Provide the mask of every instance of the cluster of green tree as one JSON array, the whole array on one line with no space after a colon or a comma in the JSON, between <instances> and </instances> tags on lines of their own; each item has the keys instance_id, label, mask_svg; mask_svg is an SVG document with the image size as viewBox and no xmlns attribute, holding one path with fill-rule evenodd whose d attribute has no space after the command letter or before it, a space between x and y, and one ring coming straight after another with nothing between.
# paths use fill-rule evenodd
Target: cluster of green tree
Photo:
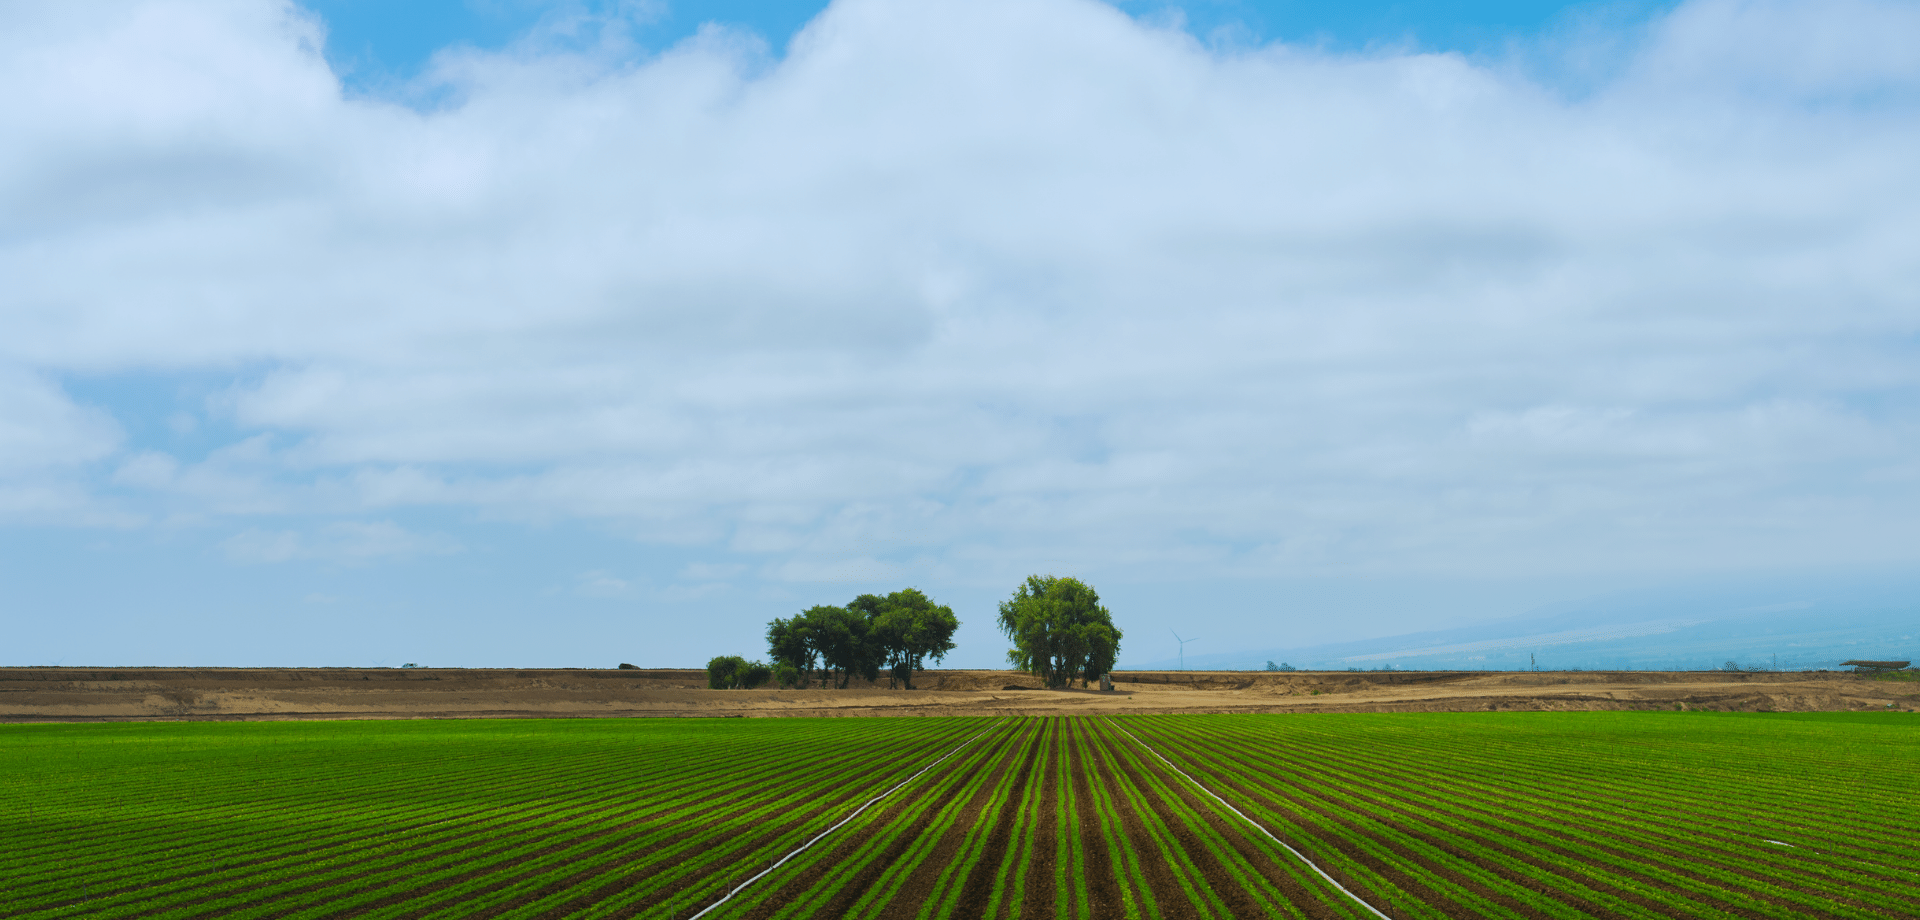
<instances>
[{"instance_id":1,"label":"cluster of green tree","mask_svg":"<svg viewBox=\"0 0 1920 920\"><path fill-rule=\"evenodd\" d=\"M738 656L718 656L710 659L707 668L710 689L750 689L763 685L775 676L774 669L763 662L756 661L750 662Z\"/></svg>"},{"instance_id":2,"label":"cluster of green tree","mask_svg":"<svg viewBox=\"0 0 1920 920\"><path fill-rule=\"evenodd\" d=\"M1277 671L1282 672L1291 672L1297 670L1295 667L1287 663L1276 663L1272 660L1268 660L1265 667L1266 671L1273 672Z\"/></svg>"},{"instance_id":3,"label":"cluster of green tree","mask_svg":"<svg viewBox=\"0 0 1920 920\"><path fill-rule=\"evenodd\" d=\"M1015 646L1007 655L1014 667L1036 675L1048 688L1062 688L1078 677L1082 686L1111 671L1119 650L1123 632L1112 623L1110 612L1100 604L1095 589L1075 578L1035 575L1028 578L1008 601L999 604L999 626Z\"/></svg>"},{"instance_id":4,"label":"cluster of green tree","mask_svg":"<svg viewBox=\"0 0 1920 920\"><path fill-rule=\"evenodd\" d=\"M769 622L767 635L774 664L773 674L782 686L810 686L817 673L824 686L846 687L854 677L875 681L884 667L891 681L913 690L912 674L930 660L938 662L955 647L952 638L960 623L949 607L937 605L918 589L909 588L883 596L863 594L845 606L815 606L795 616Z\"/></svg>"}]
</instances>

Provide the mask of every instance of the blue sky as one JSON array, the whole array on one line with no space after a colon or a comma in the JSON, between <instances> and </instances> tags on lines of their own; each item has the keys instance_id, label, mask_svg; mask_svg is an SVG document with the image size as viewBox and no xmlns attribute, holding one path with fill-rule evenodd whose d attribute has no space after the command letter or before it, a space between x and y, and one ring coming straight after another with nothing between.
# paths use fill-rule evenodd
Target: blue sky
<instances>
[{"instance_id":1,"label":"blue sky","mask_svg":"<svg viewBox=\"0 0 1920 920\"><path fill-rule=\"evenodd\" d=\"M1122 2L1116 6L1143 19L1177 15L1187 30L1205 41L1227 40L1260 44L1276 41L1308 43L1346 49L1412 44L1425 49L1479 53L1569 28L1584 17L1617 23L1641 21L1673 4L1648 0L1609 3L1495 2L1276 2L1272 0L1209 0L1194 3ZM485 49L504 48L547 17L583 10L607 13L620 4L556 3L533 0L427 0L403 4L354 0L315 0L304 5L327 21L329 58L348 81L364 86L416 76L435 52L456 44ZM709 22L744 29L763 37L776 53L827 4L816 2L760 2L756 0L711 0L695 3L639 3L636 33L642 45L659 49L684 39Z\"/></svg>"},{"instance_id":2,"label":"blue sky","mask_svg":"<svg viewBox=\"0 0 1920 920\"><path fill-rule=\"evenodd\" d=\"M1056 0L851 0L835 4L235 3L135 0L0 11L0 254L0 610L11 626L0 664L694 665L717 653L755 655L768 618L914 584L966 621L952 665L1000 664L993 608L1028 573L1078 574L1097 585L1127 632L1123 664L1172 659L1171 629L1201 637L1188 656L1325 646L1615 605L1813 610L1844 616L1851 584L1902 585L1920 560L1920 307L1915 304L1920 12L1908 2L1119 4Z\"/></svg>"}]
</instances>

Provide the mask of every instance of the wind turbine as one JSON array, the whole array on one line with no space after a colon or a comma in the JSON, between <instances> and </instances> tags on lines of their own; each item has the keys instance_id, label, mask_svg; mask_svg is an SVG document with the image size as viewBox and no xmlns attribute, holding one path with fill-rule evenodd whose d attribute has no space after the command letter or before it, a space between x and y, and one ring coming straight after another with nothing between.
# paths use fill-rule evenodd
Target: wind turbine
<instances>
[{"instance_id":1,"label":"wind turbine","mask_svg":"<svg viewBox=\"0 0 1920 920\"><path fill-rule=\"evenodd\" d=\"M1175 632L1169 629L1175 636L1180 645L1180 670L1185 670L1184 665L1184 643L1191 641L1197 641L1198 637L1191 639L1183 639Z\"/></svg>"}]
</instances>

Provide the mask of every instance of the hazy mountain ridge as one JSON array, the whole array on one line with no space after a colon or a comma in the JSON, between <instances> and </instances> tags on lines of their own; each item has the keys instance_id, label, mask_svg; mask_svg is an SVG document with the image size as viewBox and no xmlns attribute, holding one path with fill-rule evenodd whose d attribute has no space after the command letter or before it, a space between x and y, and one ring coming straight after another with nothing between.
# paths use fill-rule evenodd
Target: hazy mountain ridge
<instances>
[{"instance_id":1,"label":"hazy mountain ridge","mask_svg":"<svg viewBox=\"0 0 1920 920\"><path fill-rule=\"evenodd\" d=\"M1920 659L1920 603L1909 585L1870 585L1844 595L1809 600L1778 591L1662 597L1624 596L1473 626L1311 646L1250 648L1205 652L1189 647L1184 666L1190 669L1262 669L1269 660L1305 669L1524 670L1537 665L1541 669L1693 670L1721 668L1730 660L1745 668L1830 669L1852 658ZM1181 667L1179 656L1125 656L1120 668L1161 669Z\"/></svg>"}]
</instances>

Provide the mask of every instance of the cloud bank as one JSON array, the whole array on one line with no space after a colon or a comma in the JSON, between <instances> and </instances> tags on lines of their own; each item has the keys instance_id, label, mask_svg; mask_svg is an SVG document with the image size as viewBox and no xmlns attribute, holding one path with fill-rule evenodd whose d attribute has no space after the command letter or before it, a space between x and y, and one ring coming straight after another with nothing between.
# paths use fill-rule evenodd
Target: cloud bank
<instances>
[{"instance_id":1,"label":"cloud bank","mask_svg":"<svg viewBox=\"0 0 1920 920\"><path fill-rule=\"evenodd\" d=\"M503 53L443 52L410 102L352 97L325 65L325 25L288 2L10 4L0 21L0 425L0 514L23 526L75 521L126 528L186 519L227 534L236 560L456 552L459 538L409 536L390 516L423 507L512 521L588 520L641 542L709 548L769 580L1006 580L1043 564L1147 578L1455 572L1492 577L1914 562L1920 542L1916 328L1920 323L1920 9L1906 3L1693 1L1631 33L1579 38L1552 55L1613 54L1604 81L1572 91L1521 62L1389 50L1350 54L1283 45L1218 50L1089 0L843 0L812 22L778 58L753 36L714 30L658 53L626 44L618 21L566 42L538 33ZM123 406L83 404L62 381L133 374L229 374L232 382L195 409L232 436L193 452L140 441Z\"/></svg>"}]
</instances>

